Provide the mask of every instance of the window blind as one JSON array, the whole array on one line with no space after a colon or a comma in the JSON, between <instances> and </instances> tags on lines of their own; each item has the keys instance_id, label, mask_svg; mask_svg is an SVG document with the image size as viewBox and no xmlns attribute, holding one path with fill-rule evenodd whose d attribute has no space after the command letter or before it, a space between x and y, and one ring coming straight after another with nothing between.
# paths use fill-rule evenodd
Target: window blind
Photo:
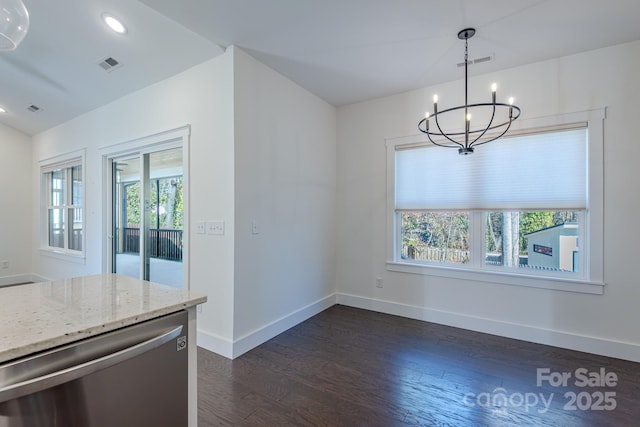
<instances>
[{"instance_id":1,"label":"window blind","mask_svg":"<svg viewBox=\"0 0 640 427\"><path fill-rule=\"evenodd\" d=\"M580 128L504 138L478 147L472 155L460 156L457 150L433 146L398 149L395 154L395 209L400 210L502 210L585 209L587 205L587 128Z\"/></svg>"}]
</instances>

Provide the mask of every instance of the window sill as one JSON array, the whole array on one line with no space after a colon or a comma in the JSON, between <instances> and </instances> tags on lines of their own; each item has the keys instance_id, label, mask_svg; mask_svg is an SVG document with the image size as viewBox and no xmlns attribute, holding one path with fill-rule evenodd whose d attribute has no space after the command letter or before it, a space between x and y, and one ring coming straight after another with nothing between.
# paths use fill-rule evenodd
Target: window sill
<instances>
[{"instance_id":1,"label":"window sill","mask_svg":"<svg viewBox=\"0 0 640 427\"><path fill-rule=\"evenodd\" d=\"M86 256L82 253L78 254L62 250L57 250L46 248L40 248L39 250L41 255L75 263L80 264L86 264Z\"/></svg>"},{"instance_id":2,"label":"window sill","mask_svg":"<svg viewBox=\"0 0 640 427\"><path fill-rule=\"evenodd\" d=\"M571 279L556 277L545 277L507 272L483 270L436 265L422 265L388 261L385 268L390 271L430 276L434 276L499 284L563 291L581 293L600 295L604 294L605 283L595 282L579 279Z\"/></svg>"}]
</instances>

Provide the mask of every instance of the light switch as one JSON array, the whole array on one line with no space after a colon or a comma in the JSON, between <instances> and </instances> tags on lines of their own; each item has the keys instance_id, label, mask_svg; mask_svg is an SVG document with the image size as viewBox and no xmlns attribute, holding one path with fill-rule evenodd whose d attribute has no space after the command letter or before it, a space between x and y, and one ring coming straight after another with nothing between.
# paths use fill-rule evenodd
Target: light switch
<instances>
[{"instance_id":1,"label":"light switch","mask_svg":"<svg viewBox=\"0 0 640 427\"><path fill-rule=\"evenodd\" d=\"M206 232L206 228L204 220L196 223L196 233L199 234L205 234Z\"/></svg>"},{"instance_id":2,"label":"light switch","mask_svg":"<svg viewBox=\"0 0 640 427\"><path fill-rule=\"evenodd\" d=\"M206 224L206 230L207 234L212 235L224 235L224 221L207 221Z\"/></svg>"},{"instance_id":3,"label":"light switch","mask_svg":"<svg viewBox=\"0 0 640 427\"><path fill-rule=\"evenodd\" d=\"M252 234L259 234L259 229L257 221L253 220L255 221L252 221Z\"/></svg>"}]
</instances>

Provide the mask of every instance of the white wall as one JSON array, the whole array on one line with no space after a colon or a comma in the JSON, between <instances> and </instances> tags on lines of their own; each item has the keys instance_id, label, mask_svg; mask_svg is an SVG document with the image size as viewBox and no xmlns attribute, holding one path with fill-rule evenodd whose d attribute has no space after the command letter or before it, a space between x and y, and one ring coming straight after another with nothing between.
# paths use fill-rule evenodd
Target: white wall
<instances>
[{"instance_id":1,"label":"white wall","mask_svg":"<svg viewBox=\"0 0 640 427\"><path fill-rule=\"evenodd\" d=\"M34 206L38 206L39 182L38 161L86 147L86 262L82 264L66 261L41 254L39 250L39 216L33 219L33 267L35 272L49 278L67 277L102 273L103 224L102 215L103 211L102 166L99 148L132 140L191 124L190 155L190 223L203 220L221 219L226 221L227 233L223 237L196 234L193 227L190 233L190 290L208 295L209 299L199 316L199 330L211 337L230 343L233 331L233 238L234 205L233 182L234 173L233 154L233 53L226 53L166 80L139 91L35 136L33 142L32 194Z\"/></svg>"},{"instance_id":2,"label":"white wall","mask_svg":"<svg viewBox=\"0 0 640 427\"><path fill-rule=\"evenodd\" d=\"M39 194L38 161L86 147L87 178L86 187L86 262L81 264L50 257L38 250L39 217L33 221L34 271L46 277L55 278L100 273L102 269L103 229L103 196L100 148L191 124L189 173L190 189L189 273L191 290L208 295L208 300L198 317L198 344L229 357L234 357L335 303L335 279L336 109L234 47L230 47L222 56L86 114L34 137L33 195ZM226 233L222 236L195 234L195 221L224 220ZM256 220L259 234L252 234L251 222Z\"/></svg>"},{"instance_id":3,"label":"white wall","mask_svg":"<svg viewBox=\"0 0 640 427\"><path fill-rule=\"evenodd\" d=\"M234 338L237 344L236 354L261 342L262 338L279 332L332 304L335 291L335 273L336 117L336 109L259 62L241 50L236 49L235 60L235 275L234 302ZM251 228L255 221L257 234Z\"/></svg>"},{"instance_id":4,"label":"white wall","mask_svg":"<svg viewBox=\"0 0 640 427\"><path fill-rule=\"evenodd\" d=\"M6 269L0 269L0 285L17 283L31 280L31 221L32 207L30 194L32 190L30 165L32 161L31 137L10 127L0 124L0 189L0 253L0 261L8 261L10 266Z\"/></svg>"},{"instance_id":5,"label":"white wall","mask_svg":"<svg viewBox=\"0 0 640 427\"><path fill-rule=\"evenodd\" d=\"M603 296L475 282L385 271L386 169L385 139L416 134L417 122L431 106L431 94L439 93L442 106L458 104L463 98L463 82L459 81L338 108L338 207L337 282L339 302L508 336L640 361L640 311L638 305L640 290L635 269L640 228L622 225L631 224L640 208L638 164L640 157L636 102L640 95L637 71L640 67L640 41L470 78L470 99L479 102L488 97L491 81L499 82L499 96L514 95L525 119L607 107L604 144L605 196L604 250L606 288ZM384 278L384 288L375 288L375 277Z\"/></svg>"}]
</instances>

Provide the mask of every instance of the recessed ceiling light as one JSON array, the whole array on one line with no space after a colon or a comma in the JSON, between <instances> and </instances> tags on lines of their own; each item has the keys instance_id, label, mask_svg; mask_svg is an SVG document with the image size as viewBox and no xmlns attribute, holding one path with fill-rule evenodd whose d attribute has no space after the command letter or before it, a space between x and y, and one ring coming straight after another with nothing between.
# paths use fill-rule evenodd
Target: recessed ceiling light
<instances>
[{"instance_id":1,"label":"recessed ceiling light","mask_svg":"<svg viewBox=\"0 0 640 427\"><path fill-rule=\"evenodd\" d=\"M119 34L125 34L127 33L127 29L122 23L122 22L110 14L105 13L101 15L103 20L107 25L107 26L113 30L115 32Z\"/></svg>"}]
</instances>

